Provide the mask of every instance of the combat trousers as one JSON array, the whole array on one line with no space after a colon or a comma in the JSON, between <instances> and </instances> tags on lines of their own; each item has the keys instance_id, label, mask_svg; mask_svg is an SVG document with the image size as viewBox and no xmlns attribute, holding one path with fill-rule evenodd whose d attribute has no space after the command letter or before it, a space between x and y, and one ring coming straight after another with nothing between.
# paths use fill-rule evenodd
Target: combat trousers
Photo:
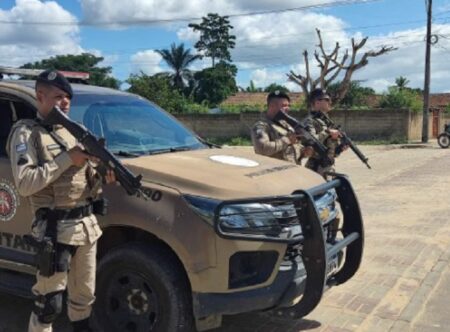
<instances>
[{"instance_id":1,"label":"combat trousers","mask_svg":"<svg viewBox=\"0 0 450 332\"><path fill-rule=\"evenodd\" d=\"M78 246L75 254L72 258L69 272L58 272L50 277L44 277L37 273L37 281L31 291L36 295L44 295L58 291L63 291L67 288L68 299L67 308L70 321L78 321L88 318L91 314L92 306L95 300L96 253L97 249L97 240L94 243ZM32 312L29 323L28 332L53 332L52 325L39 322L38 317Z\"/></svg>"},{"instance_id":2,"label":"combat trousers","mask_svg":"<svg viewBox=\"0 0 450 332\"><path fill-rule=\"evenodd\" d=\"M325 167L320 165L320 160L311 158L310 157L305 165L305 167L312 170L316 172L326 179L327 179L326 173L335 171L334 165L326 166Z\"/></svg>"}]
</instances>

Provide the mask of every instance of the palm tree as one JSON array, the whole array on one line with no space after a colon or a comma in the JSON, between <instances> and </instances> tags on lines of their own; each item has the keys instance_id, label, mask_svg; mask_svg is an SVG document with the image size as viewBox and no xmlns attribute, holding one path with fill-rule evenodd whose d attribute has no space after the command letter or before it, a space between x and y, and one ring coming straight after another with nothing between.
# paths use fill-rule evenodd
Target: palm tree
<instances>
[{"instance_id":1,"label":"palm tree","mask_svg":"<svg viewBox=\"0 0 450 332\"><path fill-rule=\"evenodd\" d=\"M410 82L406 77L400 76L399 77L395 79L396 86L397 86L399 90L404 90Z\"/></svg>"},{"instance_id":2,"label":"palm tree","mask_svg":"<svg viewBox=\"0 0 450 332\"><path fill-rule=\"evenodd\" d=\"M190 49L184 49L184 42L177 46L174 42L173 44L172 42L170 50L166 49L156 50L157 53L160 54L167 64L173 71L173 73L169 75L171 79L173 86L177 88L179 91L183 91L186 86L186 82L190 80L192 76L192 72L187 67L196 60L200 58L200 55L194 55L190 54Z\"/></svg>"}]
</instances>

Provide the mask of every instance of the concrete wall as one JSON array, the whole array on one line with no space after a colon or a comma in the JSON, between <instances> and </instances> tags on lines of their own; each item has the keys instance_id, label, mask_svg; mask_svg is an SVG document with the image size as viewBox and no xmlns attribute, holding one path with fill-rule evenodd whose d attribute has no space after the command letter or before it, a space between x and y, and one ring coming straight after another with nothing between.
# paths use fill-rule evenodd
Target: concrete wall
<instances>
[{"instance_id":1,"label":"concrete wall","mask_svg":"<svg viewBox=\"0 0 450 332\"><path fill-rule=\"evenodd\" d=\"M371 140L375 139L386 140L418 140L421 138L422 122L422 117L421 113L413 113L406 109L396 110L375 109L373 110L358 111L352 110L333 110L331 116L334 122L341 125L342 127L352 139L359 140ZM255 122L263 116L263 113L253 113L227 114L179 114L175 115L178 119L195 132L202 137L210 138L250 137L250 129ZM303 118L307 112L291 112L290 114L299 119ZM430 129L431 127L431 117L430 119Z\"/></svg>"}]
</instances>

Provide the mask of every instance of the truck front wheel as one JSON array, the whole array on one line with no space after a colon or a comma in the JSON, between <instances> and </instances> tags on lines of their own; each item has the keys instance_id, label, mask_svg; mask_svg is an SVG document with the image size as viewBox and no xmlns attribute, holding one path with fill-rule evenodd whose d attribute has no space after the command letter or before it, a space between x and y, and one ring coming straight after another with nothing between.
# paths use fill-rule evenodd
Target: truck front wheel
<instances>
[{"instance_id":1,"label":"truck front wheel","mask_svg":"<svg viewBox=\"0 0 450 332\"><path fill-rule=\"evenodd\" d=\"M193 323L190 290L185 274L172 253L162 246L153 246L136 243L115 248L109 252L100 260L97 271L97 286L94 313L96 323L103 331L118 331L122 332L153 331L192 331Z\"/></svg>"}]
</instances>

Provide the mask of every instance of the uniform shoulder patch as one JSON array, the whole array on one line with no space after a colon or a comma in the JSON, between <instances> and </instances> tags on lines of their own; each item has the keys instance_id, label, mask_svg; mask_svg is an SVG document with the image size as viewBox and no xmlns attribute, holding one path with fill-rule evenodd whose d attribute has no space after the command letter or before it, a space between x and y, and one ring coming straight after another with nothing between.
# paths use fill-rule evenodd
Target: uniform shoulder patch
<instances>
[{"instance_id":1,"label":"uniform shoulder patch","mask_svg":"<svg viewBox=\"0 0 450 332\"><path fill-rule=\"evenodd\" d=\"M256 123L255 124L253 127L253 131L258 139L262 137L267 133L268 129L269 126L264 122L260 121Z\"/></svg>"},{"instance_id":2,"label":"uniform shoulder patch","mask_svg":"<svg viewBox=\"0 0 450 332\"><path fill-rule=\"evenodd\" d=\"M22 153L27 151L27 144L25 143L21 143L16 145L15 149L17 153Z\"/></svg>"},{"instance_id":3,"label":"uniform shoulder patch","mask_svg":"<svg viewBox=\"0 0 450 332\"><path fill-rule=\"evenodd\" d=\"M263 130L269 127L268 123L267 123L263 121L259 121L254 124L253 129L256 130L263 129Z\"/></svg>"},{"instance_id":4,"label":"uniform shoulder patch","mask_svg":"<svg viewBox=\"0 0 450 332\"><path fill-rule=\"evenodd\" d=\"M24 127L29 128L27 129L31 129L39 124L38 123L35 119L22 119L18 121L13 125L13 128Z\"/></svg>"}]
</instances>

